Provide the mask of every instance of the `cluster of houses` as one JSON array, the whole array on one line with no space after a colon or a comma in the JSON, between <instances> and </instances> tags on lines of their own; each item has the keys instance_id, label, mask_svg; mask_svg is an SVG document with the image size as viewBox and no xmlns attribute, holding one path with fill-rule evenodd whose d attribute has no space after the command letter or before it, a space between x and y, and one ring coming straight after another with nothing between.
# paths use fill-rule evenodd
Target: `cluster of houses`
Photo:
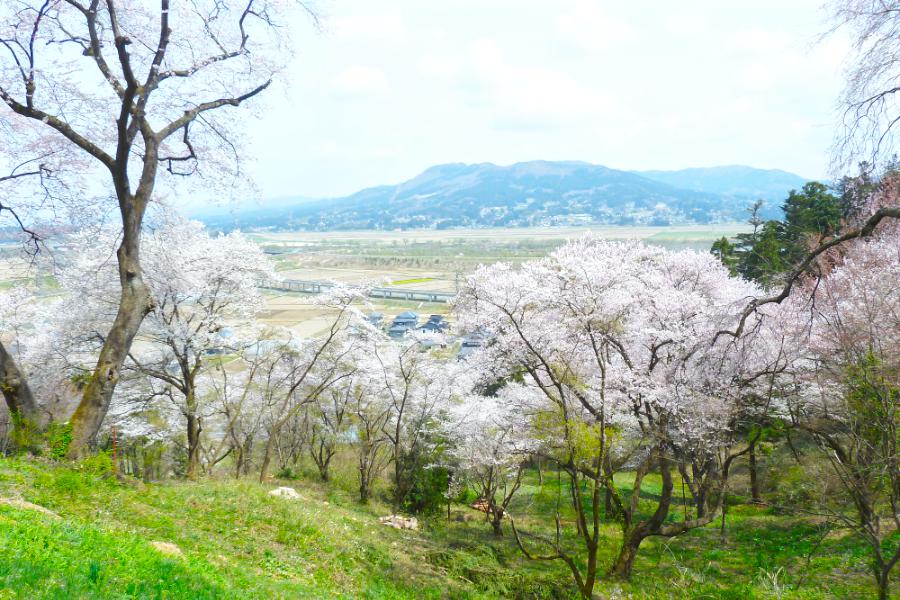
<instances>
[{"instance_id":1,"label":"cluster of houses","mask_svg":"<svg viewBox=\"0 0 900 600\"><path fill-rule=\"evenodd\" d=\"M449 332L450 324L443 315L434 314L429 316L427 320L420 324L418 314L412 311L406 311L397 315L386 329L388 336L394 339L401 339L412 332L440 334ZM373 312L366 317L370 324L378 328L385 328L385 322L383 313Z\"/></svg>"},{"instance_id":2,"label":"cluster of houses","mask_svg":"<svg viewBox=\"0 0 900 600\"><path fill-rule=\"evenodd\" d=\"M390 338L399 340L414 332L426 334L448 334L450 330L450 323L443 315L435 314L429 315L426 320L420 321L419 315L412 311L405 311L395 316L391 322L387 323L383 314L378 312L369 313L366 317L367 321L374 327L385 330ZM484 344L484 335L470 335L462 338L461 337L458 358L462 360ZM431 340L426 338L420 341L419 345L426 349L438 346L445 347L445 342Z\"/></svg>"}]
</instances>

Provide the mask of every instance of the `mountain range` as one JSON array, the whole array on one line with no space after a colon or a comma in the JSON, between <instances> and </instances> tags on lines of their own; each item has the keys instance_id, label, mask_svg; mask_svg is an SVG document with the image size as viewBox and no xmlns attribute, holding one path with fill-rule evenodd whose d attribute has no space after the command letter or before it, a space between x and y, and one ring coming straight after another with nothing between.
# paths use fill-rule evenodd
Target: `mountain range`
<instances>
[{"instance_id":1,"label":"mountain range","mask_svg":"<svg viewBox=\"0 0 900 600\"><path fill-rule=\"evenodd\" d=\"M757 198L765 201L763 216L771 219L780 216L780 205L791 189L799 189L807 180L790 172L738 166L687 169L675 171L625 171L582 162L530 161L502 167L491 163L467 164L459 163L433 166L412 179L399 184L368 188L346 197L320 200L299 199L294 203L282 198L269 206L220 214L199 215L209 226L217 229L324 230L489 227L516 227L556 225L658 225L697 224L744 221L748 217L746 209Z\"/></svg>"}]
</instances>

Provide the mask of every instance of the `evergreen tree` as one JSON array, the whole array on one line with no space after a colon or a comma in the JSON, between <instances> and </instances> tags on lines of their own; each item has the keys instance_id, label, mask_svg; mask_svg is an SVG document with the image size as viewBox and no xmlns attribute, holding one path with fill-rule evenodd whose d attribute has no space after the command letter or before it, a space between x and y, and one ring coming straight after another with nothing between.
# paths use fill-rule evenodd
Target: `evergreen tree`
<instances>
[{"instance_id":1,"label":"evergreen tree","mask_svg":"<svg viewBox=\"0 0 900 600\"><path fill-rule=\"evenodd\" d=\"M715 256L727 267L732 275L737 274L737 265L739 258L736 252L736 246L725 236L723 236L715 241L712 246L710 251Z\"/></svg>"},{"instance_id":2,"label":"evergreen tree","mask_svg":"<svg viewBox=\"0 0 900 600\"><path fill-rule=\"evenodd\" d=\"M745 278L759 283L765 287L771 287L776 281L779 275L787 271L791 265L785 261L781 232L783 223L772 220L764 224L751 248L740 256L736 269L739 274Z\"/></svg>"},{"instance_id":3,"label":"evergreen tree","mask_svg":"<svg viewBox=\"0 0 900 600\"><path fill-rule=\"evenodd\" d=\"M840 199L831 193L826 185L818 182L808 182L800 191L792 190L782 207L785 215L780 228L780 235L782 242L782 254L784 267L789 268L799 263L808 251L811 239L815 240L835 234L840 230L842 214Z\"/></svg>"},{"instance_id":4,"label":"evergreen tree","mask_svg":"<svg viewBox=\"0 0 900 600\"><path fill-rule=\"evenodd\" d=\"M747 222L753 227L751 233L744 233L738 234L735 238L736 242L735 249L735 253L737 258L751 251L759 236L760 228L765 222L760 213L764 204L764 200L757 200L746 210L751 214Z\"/></svg>"},{"instance_id":5,"label":"evergreen tree","mask_svg":"<svg viewBox=\"0 0 900 600\"><path fill-rule=\"evenodd\" d=\"M833 235L839 232L848 212L855 207L861 206L871 189L851 185L851 178L843 178L838 197L832 194L827 186L818 182L809 182L798 191L792 189L782 207L785 216L782 221L775 220L763 221L760 214L764 201L758 200L749 207L751 232L736 235L734 242L724 237L714 242L711 252L730 270L765 287L776 285L781 275L789 271L801 262L808 252L810 245L825 237ZM868 185L868 179L855 178L864 184Z\"/></svg>"}]
</instances>

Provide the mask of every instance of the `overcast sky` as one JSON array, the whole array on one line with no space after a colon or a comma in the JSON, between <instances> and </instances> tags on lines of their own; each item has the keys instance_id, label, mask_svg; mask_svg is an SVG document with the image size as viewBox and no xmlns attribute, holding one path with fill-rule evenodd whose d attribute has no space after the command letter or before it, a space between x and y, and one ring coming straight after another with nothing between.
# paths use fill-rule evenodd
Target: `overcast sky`
<instances>
[{"instance_id":1,"label":"overcast sky","mask_svg":"<svg viewBox=\"0 0 900 600\"><path fill-rule=\"evenodd\" d=\"M325 30L319 34L305 22L295 22L296 60L289 73L290 88L272 93L263 117L252 124L252 171L264 197L295 195L324 197L348 194L368 186L402 181L435 164L450 162L492 162L502 164L535 159L587 161L623 169L665 169L732 164L785 169L809 178L824 178L847 45L842 37L815 44L823 26L822 0L757 0L751 3L702 0L623 2L596 0L319 0Z\"/></svg>"}]
</instances>

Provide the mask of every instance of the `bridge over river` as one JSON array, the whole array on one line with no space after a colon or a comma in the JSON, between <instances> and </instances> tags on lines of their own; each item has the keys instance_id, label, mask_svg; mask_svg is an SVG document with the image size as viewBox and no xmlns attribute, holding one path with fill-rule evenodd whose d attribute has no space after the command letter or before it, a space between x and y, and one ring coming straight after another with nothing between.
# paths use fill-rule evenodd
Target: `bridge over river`
<instances>
[{"instance_id":1,"label":"bridge over river","mask_svg":"<svg viewBox=\"0 0 900 600\"><path fill-rule=\"evenodd\" d=\"M439 291L415 290L392 287L376 287L369 290L368 297L439 303L446 303L455 297L455 293ZM264 283L261 287L274 290L315 294L322 293L334 287L333 283L325 281L284 279L280 281Z\"/></svg>"}]
</instances>

